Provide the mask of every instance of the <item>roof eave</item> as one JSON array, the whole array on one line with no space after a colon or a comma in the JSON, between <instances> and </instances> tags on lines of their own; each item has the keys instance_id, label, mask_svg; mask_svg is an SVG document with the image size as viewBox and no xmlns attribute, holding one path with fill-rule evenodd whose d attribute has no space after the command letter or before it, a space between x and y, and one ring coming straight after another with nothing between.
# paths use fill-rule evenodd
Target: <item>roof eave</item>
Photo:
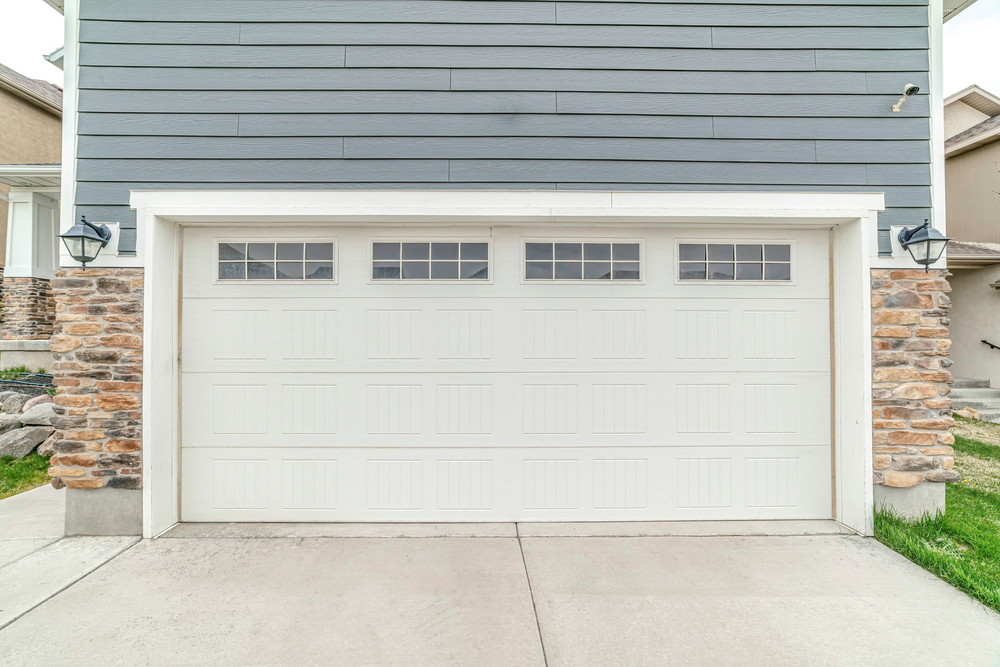
<instances>
[{"instance_id":1,"label":"roof eave","mask_svg":"<svg viewBox=\"0 0 1000 667\"><path fill-rule=\"evenodd\" d=\"M11 165L0 165L0 183L15 187L44 188L58 188L61 184L61 164L40 164L36 165L26 164L13 164Z\"/></svg>"},{"instance_id":2,"label":"roof eave","mask_svg":"<svg viewBox=\"0 0 1000 667\"><path fill-rule=\"evenodd\" d=\"M61 118L62 116L62 106L54 103L50 100L40 95L17 82L0 75L0 88L12 93Z\"/></svg>"}]
</instances>

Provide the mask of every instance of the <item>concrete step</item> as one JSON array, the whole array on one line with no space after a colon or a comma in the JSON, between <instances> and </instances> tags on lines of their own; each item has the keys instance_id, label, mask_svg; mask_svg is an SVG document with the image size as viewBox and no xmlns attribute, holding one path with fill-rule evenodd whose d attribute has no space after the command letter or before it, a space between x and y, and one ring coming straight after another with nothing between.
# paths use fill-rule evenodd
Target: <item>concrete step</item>
<instances>
[{"instance_id":1,"label":"concrete step","mask_svg":"<svg viewBox=\"0 0 1000 667\"><path fill-rule=\"evenodd\" d=\"M989 400L993 399L1000 400L1000 389L992 388L963 388L952 390L948 397L954 400L958 399L979 400Z\"/></svg>"},{"instance_id":2,"label":"concrete step","mask_svg":"<svg viewBox=\"0 0 1000 667\"><path fill-rule=\"evenodd\" d=\"M990 388L990 380L986 379L964 378L955 378L952 388L954 389L969 388Z\"/></svg>"},{"instance_id":3,"label":"concrete step","mask_svg":"<svg viewBox=\"0 0 1000 667\"><path fill-rule=\"evenodd\" d=\"M993 401L973 400L964 401L953 401L954 410L959 410L966 407L974 409L980 412L989 411L1000 411L1000 400Z\"/></svg>"},{"instance_id":4,"label":"concrete step","mask_svg":"<svg viewBox=\"0 0 1000 667\"><path fill-rule=\"evenodd\" d=\"M1000 411L990 412L992 411L986 411L984 412L980 412L980 416L983 421L994 423L1000 423Z\"/></svg>"}]
</instances>

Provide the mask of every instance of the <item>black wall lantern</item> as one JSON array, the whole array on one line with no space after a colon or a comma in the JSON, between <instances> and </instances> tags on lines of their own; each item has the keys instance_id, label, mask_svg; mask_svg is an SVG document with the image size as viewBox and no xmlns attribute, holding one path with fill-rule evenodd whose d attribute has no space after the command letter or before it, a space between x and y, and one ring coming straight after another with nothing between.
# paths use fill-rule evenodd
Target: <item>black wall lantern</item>
<instances>
[{"instance_id":1,"label":"black wall lantern","mask_svg":"<svg viewBox=\"0 0 1000 667\"><path fill-rule=\"evenodd\" d=\"M929 225L929 221L926 218L924 224L918 227L902 229L898 236L898 240L902 247L906 249L916 263L925 267L925 272L929 272L929 266L938 261L944 252L946 247L951 239Z\"/></svg>"},{"instance_id":2,"label":"black wall lantern","mask_svg":"<svg viewBox=\"0 0 1000 667\"><path fill-rule=\"evenodd\" d=\"M64 234L60 235L69 253L76 261L81 262L84 268L97 257L99 253L110 241L112 234L111 230L105 225L95 225L85 220L85 216L81 216L81 222L73 226Z\"/></svg>"}]
</instances>

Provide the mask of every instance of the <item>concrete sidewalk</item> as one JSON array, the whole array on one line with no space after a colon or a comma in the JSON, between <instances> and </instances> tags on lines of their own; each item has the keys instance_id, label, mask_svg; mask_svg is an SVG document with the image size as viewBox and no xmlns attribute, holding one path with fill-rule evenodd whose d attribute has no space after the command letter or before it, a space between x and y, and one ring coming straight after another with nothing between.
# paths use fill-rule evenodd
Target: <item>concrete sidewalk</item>
<instances>
[{"instance_id":1,"label":"concrete sidewalk","mask_svg":"<svg viewBox=\"0 0 1000 667\"><path fill-rule=\"evenodd\" d=\"M65 493L47 485L0 501L0 629L68 587L137 542L139 538L105 537L64 537Z\"/></svg>"},{"instance_id":2,"label":"concrete sidewalk","mask_svg":"<svg viewBox=\"0 0 1000 667\"><path fill-rule=\"evenodd\" d=\"M9 665L408 665L532 666L707 665L999 665L1000 617L873 540L839 533L833 522L770 524L781 536L755 537L766 525L646 524L640 537L627 537L629 524L486 524L428 525L303 524L181 525L160 539L136 545L0 631L0 654Z\"/></svg>"}]
</instances>

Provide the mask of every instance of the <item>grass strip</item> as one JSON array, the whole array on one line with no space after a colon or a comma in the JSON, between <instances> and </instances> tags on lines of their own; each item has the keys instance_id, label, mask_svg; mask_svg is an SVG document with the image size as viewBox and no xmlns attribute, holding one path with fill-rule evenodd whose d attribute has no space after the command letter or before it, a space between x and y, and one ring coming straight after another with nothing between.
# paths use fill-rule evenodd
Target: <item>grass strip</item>
<instances>
[{"instance_id":1,"label":"grass strip","mask_svg":"<svg viewBox=\"0 0 1000 667\"><path fill-rule=\"evenodd\" d=\"M47 473L49 463L48 458L40 455L35 451L19 460L9 456L0 457L0 500L48 483L50 479Z\"/></svg>"},{"instance_id":2,"label":"grass strip","mask_svg":"<svg viewBox=\"0 0 1000 667\"><path fill-rule=\"evenodd\" d=\"M1000 612L1000 495L957 484L948 484L946 492L946 512L935 517L927 517L912 523L885 511L877 511L875 517L875 536L882 543L990 608Z\"/></svg>"}]
</instances>

